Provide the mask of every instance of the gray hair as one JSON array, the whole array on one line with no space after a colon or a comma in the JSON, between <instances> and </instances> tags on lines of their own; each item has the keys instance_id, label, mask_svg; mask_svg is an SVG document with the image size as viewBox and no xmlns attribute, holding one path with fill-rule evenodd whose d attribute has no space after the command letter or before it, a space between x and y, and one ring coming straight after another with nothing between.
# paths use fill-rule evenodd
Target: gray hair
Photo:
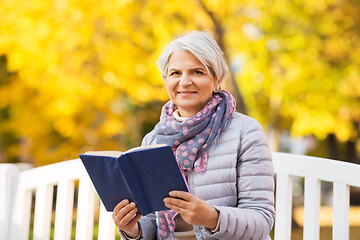
<instances>
[{"instance_id":1,"label":"gray hair","mask_svg":"<svg viewBox=\"0 0 360 240\"><path fill-rule=\"evenodd\" d=\"M171 54L177 51L186 50L193 54L206 68L209 74L211 73L219 83L224 79L229 70L224 58L223 53L215 40L209 35L203 32L197 31L193 31L186 34L179 36L169 43L160 56L156 64L162 73L163 78L165 79L168 69L168 62Z\"/></svg>"}]
</instances>

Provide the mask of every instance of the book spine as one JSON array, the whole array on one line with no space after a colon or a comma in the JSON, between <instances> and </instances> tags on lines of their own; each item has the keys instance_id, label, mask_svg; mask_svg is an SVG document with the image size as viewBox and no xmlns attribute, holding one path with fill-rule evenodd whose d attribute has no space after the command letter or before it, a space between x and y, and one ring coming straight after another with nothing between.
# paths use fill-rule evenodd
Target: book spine
<instances>
[{"instance_id":1,"label":"book spine","mask_svg":"<svg viewBox=\"0 0 360 240\"><path fill-rule=\"evenodd\" d=\"M130 188L135 200L134 201L138 207L139 211L142 215L146 215L150 213L151 213L151 208L150 208L141 185L138 179L142 176L139 176L139 172L134 168L132 162L131 164L131 160L127 154L123 154L119 159L119 164L121 168L123 174Z\"/></svg>"}]
</instances>

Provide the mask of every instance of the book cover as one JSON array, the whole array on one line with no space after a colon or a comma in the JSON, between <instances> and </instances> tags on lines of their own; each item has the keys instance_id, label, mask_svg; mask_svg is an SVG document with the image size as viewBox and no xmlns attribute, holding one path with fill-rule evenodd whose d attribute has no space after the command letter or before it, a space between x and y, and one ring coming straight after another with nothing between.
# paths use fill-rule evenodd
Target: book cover
<instances>
[{"instance_id":1,"label":"book cover","mask_svg":"<svg viewBox=\"0 0 360 240\"><path fill-rule=\"evenodd\" d=\"M146 215L154 211L165 210L167 209L163 203L163 199L168 196L168 193L173 190L188 191L184 180L172 150L170 146L157 146L153 147L137 148L123 153L111 151L93 152L88 152L79 155L93 183L95 188L107 211L111 212L118 203L124 199L135 202L141 214Z\"/></svg>"}]
</instances>

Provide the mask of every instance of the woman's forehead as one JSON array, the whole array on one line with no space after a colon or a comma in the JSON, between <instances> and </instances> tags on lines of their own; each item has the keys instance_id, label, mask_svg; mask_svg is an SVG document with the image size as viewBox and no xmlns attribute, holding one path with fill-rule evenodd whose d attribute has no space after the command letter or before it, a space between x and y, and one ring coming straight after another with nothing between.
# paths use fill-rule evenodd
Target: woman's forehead
<instances>
[{"instance_id":1,"label":"woman's forehead","mask_svg":"<svg viewBox=\"0 0 360 240\"><path fill-rule=\"evenodd\" d=\"M190 52L186 50L182 50L184 51L177 51L172 53L169 58L168 63L168 67L169 69L173 67L182 67L187 66L195 68L205 68L204 64L194 55Z\"/></svg>"}]
</instances>

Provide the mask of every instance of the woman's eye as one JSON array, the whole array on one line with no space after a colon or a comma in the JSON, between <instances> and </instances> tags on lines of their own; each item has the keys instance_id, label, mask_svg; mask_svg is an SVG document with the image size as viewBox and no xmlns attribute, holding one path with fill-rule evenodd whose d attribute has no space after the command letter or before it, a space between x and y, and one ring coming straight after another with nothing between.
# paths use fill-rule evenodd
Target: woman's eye
<instances>
[{"instance_id":1,"label":"woman's eye","mask_svg":"<svg viewBox=\"0 0 360 240\"><path fill-rule=\"evenodd\" d=\"M181 73L176 71L175 72L171 72L169 75L171 76L178 75Z\"/></svg>"},{"instance_id":2,"label":"woman's eye","mask_svg":"<svg viewBox=\"0 0 360 240\"><path fill-rule=\"evenodd\" d=\"M195 74L198 75L202 75L204 73L201 71L195 71Z\"/></svg>"}]
</instances>

